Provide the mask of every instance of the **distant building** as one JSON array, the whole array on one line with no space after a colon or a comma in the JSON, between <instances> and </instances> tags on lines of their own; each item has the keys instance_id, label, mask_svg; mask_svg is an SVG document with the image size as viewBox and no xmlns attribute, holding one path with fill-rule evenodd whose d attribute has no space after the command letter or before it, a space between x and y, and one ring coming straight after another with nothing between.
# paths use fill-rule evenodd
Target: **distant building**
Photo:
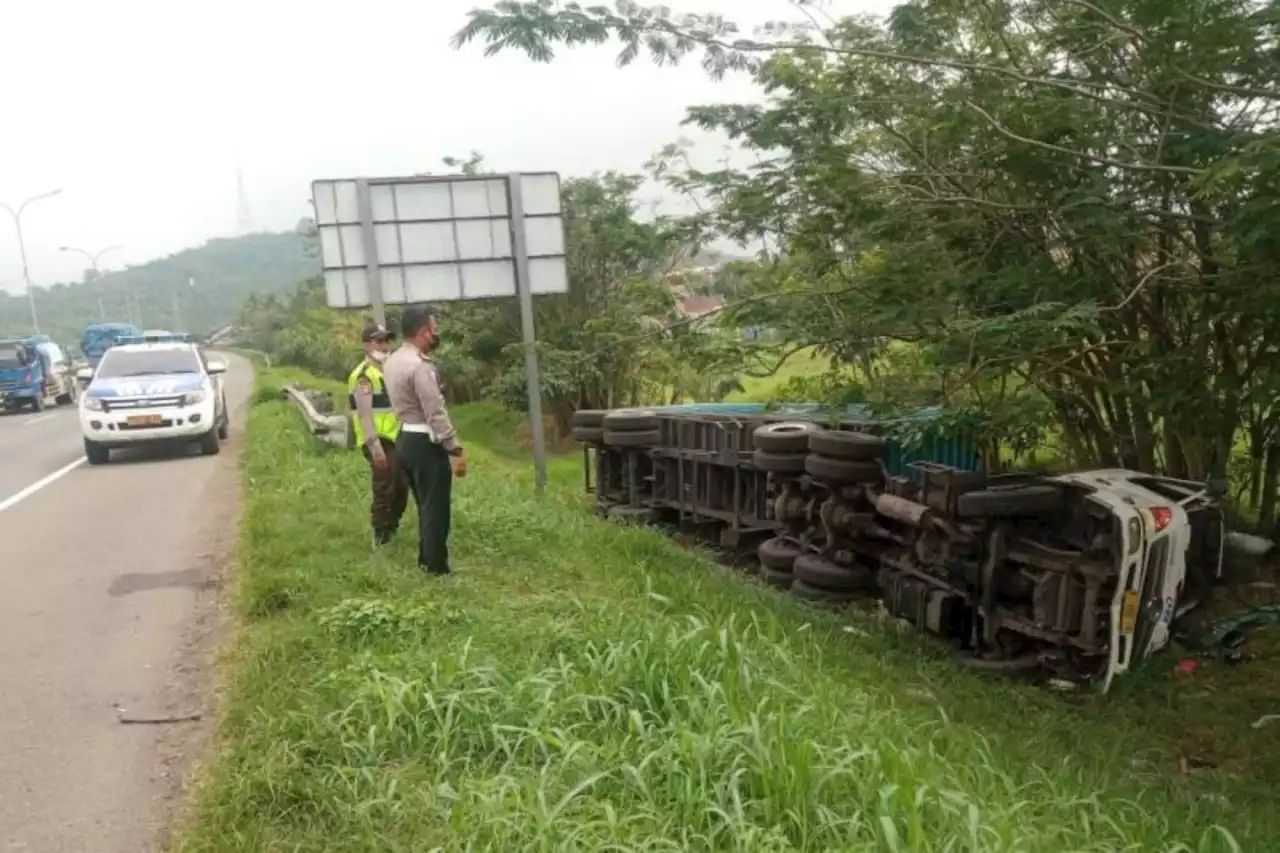
<instances>
[{"instance_id":1,"label":"distant building","mask_svg":"<svg viewBox=\"0 0 1280 853\"><path fill-rule=\"evenodd\" d=\"M678 301L680 313L687 319L697 319L719 311L725 306L725 300L719 296L686 296Z\"/></svg>"}]
</instances>

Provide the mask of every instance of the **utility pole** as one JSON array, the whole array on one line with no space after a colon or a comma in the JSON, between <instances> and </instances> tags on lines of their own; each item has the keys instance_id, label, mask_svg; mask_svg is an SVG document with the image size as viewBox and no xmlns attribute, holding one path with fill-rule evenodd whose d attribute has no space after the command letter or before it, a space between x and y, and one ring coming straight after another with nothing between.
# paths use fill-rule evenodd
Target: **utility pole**
<instances>
[{"instance_id":1,"label":"utility pole","mask_svg":"<svg viewBox=\"0 0 1280 853\"><path fill-rule=\"evenodd\" d=\"M94 283L99 282L102 274L99 265L99 260L103 255L123 247L114 245L100 250L96 253L91 253L83 249L65 246L60 247L60 251L67 253L76 253L84 256L89 260L94 276ZM107 322L108 318L105 311L105 306L100 283L97 297L100 321ZM126 302L129 296L126 291Z\"/></svg>"},{"instance_id":2,"label":"utility pole","mask_svg":"<svg viewBox=\"0 0 1280 853\"><path fill-rule=\"evenodd\" d=\"M20 204L16 211L7 204L0 203L0 207L6 210L14 220L23 272L23 277L27 291L30 309L33 330L33 334L39 335L38 320L33 289L30 277L23 233L21 223L21 216L26 207L33 202L61 194L61 188L29 198Z\"/></svg>"}]
</instances>

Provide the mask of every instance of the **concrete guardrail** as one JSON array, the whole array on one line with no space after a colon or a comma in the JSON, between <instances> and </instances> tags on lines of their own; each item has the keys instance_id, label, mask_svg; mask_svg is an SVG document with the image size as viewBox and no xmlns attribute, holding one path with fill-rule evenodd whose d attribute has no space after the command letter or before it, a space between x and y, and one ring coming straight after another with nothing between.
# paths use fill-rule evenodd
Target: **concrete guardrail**
<instances>
[{"instance_id":1,"label":"concrete guardrail","mask_svg":"<svg viewBox=\"0 0 1280 853\"><path fill-rule=\"evenodd\" d=\"M338 447L351 448L353 439L349 415L332 413L333 404L331 396L327 393L308 389L292 383L282 387L281 391L282 397L292 402L302 414L312 434L321 440Z\"/></svg>"}]
</instances>

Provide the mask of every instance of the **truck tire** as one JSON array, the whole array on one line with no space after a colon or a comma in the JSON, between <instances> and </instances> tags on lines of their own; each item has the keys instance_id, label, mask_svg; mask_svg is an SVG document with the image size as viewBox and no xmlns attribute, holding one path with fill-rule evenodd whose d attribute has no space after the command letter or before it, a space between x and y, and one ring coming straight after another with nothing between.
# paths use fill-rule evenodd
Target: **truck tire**
<instances>
[{"instance_id":1,"label":"truck tire","mask_svg":"<svg viewBox=\"0 0 1280 853\"><path fill-rule=\"evenodd\" d=\"M819 430L817 424L807 421L793 421L767 424L757 427L752 434L753 446L754 450L774 454L802 454L808 451L810 434Z\"/></svg>"},{"instance_id":2,"label":"truck tire","mask_svg":"<svg viewBox=\"0 0 1280 853\"><path fill-rule=\"evenodd\" d=\"M86 459L90 465L99 465L108 463L110 459L110 449L86 438L84 441L84 448Z\"/></svg>"},{"instance_id":3,"label":"truck tire","mask_svg":"<svg viewBox=\"0 0 1280 853\"><path fill-rule=\"evenodd\" d=\"M962 518L1025 517L1053 511L1062 507L1064 495L1063 491L1057 487L1049 485L1026 485L975 491L960 495L956 501L957 515Z\"/></svg>"},{"instance_id":4,"label":"truck tire","mask_svg":"<svg viewBox=\"0 0 1280 853\"><path fill-rule=\"evenodd\" d=\"M884 439L867 433L842 430L821 430L810 435L808 441L809 453L832 459L863 462L881 459L887 453L887 444Z\"/></svg>"},{"instance_id":5,"label":"truck tire","mask_svg":"<svg viewBox=\"0 0 1280 853\"><path fill-rule=\"evenodd\" d=\"M572 426L577 427L596 428L600 428L607 413L605 410L597 410L583 409L574 412L572 418Z\"/></svg>"},{"instance_id":6,"label":"truck tire","mask_svg":"<svg viewBox=\"0 0 1280 853\"><path fill-rule=\"evenodd\" d=\"M656 511L650 508L624 505L611 507L607 512L607 518L620 523L634 525L647 525L656 523L658 516Z\"/></svg>"},{"instance_id":7,"label":"truck tire","mask_svg":"<svg viewBox=\"0 0 1280 853\"><path fill-rule=\"evenodd\" d=\"M199 443L200 450L202 455L216 455L220 453L220 443L216 428L206 433L200 438Z\"/></svg>"},{"instance_id":8,"label":"truck tire","mask_svg":"<svg viewBox=\"0 0 1280 853\"><path fill-rule=\"evenodd\" d=\"M31 405L34 411L38 413L45 411L45 402L43 396L38 392Z\"/></svg>"},{"instance_id":9,"label":"truck tire","mask_svg":"<svg viewBox=\"0 0 1280 853\"><path fill-rule=\"evenodd\" d=\"M793 572L797 579L810 588L845 593L874 590L875 585L875 576L870 570L860 566L848 568L825 559L815 554L804 554L795 561Z\"/></svg>"},{"instance_id":10,"label":"truck tire","mask_svg":"<svg viewBox=\"0 0 1280 853\"><path fill-rule=\"evenodd\" d=\"M854 601L860 597L857 592L832 590L815 587L797 578L790 588L790 595L795 598L813 603L830 604L842 604Z\"/></svg>"},{"instance_id":11,"label":"truck tire","mask_svg":"<svg viewBox=\"0 0 1280 853\"><path fill-rule=\"evenodd\" d=\"M883 469L878 461L858 461L834 458L811 454L805 458L805 471L817 480L841 484L878 483L883 477Z\"/></svg>"},{"instance_id":12,"label":"truck tire","mask_svg":"<svg viewBox=\"0 0 1280 853\"><path fill-rule=\"evenodd\" d=\"M603 443L610 446L631 447L656 446L660 439L660 432L656 430L616 431L607 428L603 433Z\"/></svg>"},{"instance_id":13,"label":"truck tire","mask_svg":"<svg viewBox=\"0 0 1280 853\"><path fill-rule=\"evenodd\" d=\"M66 393L58 395L56 398L56 403L61 406L70 405L75 404L75 393L74 388Z\"/></svg>"},{"instance_id":14,"label":"truck tire","mask_svg":"<svg viewBox=\"0 0 1280 853\"><path fill-rule=\"evenodd\" d=\"M782 572L771 569L766 566L762 566L760 576L763 582L767 585L782 589L787 589L791 587L794 581L794 576L789 572Z\"/></svg>"},{"instance_id":15,"label":"truck tire","mask_svg":"<svg viewBox=\"0 0 1280 853\"><path fill-rule=\"evenodd\" d=\"M659 420L656 412L651 409L617 409L609 412L602 418L602 427L609 432L650 431L657 431L659 427Z\"/></svg>"},{"instance_id":16,"label":"truck tire","mask_svg":"<svg viewBox=\"0 0 1280 853\"><path fill-rule=\"evenodd\" d=\"M799 475L805 473L805 456L801 454L768 452L761 450L756 450L752 456L752 464L756 470L770 473Z\"/></svg>"},{"instance_id":17,"label":"truck tire","mask_svg":"<svg viewBox=\"0 0 1280 853\"><path fill-rule=\"evenodd\" d=\"M757 549L757 556L760 563L763 567L777 572L791 572L793 566L797 559L803 553L800 547L779 537L775 537L761 543Z\"/></svg>"},{"instance_id":18,"label":"truck tire","mask_svg":"<svg viewBox=\"0 0 1280 853\"><path fill-rule=\"evenodd\" d=\"M225 418L219 425L217 429L217 436L219 440L224 441L228 439L229 435L229 421Z\"/></svg>"}]
</instances>

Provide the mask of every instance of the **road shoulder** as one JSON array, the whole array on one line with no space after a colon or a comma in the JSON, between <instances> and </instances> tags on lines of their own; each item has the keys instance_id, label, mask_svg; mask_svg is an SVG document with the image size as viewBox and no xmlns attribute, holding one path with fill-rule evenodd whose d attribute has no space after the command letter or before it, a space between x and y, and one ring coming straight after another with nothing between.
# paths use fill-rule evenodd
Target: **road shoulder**
<instances>
[{"instance_id":1,"label":"road shoulder","mask_svg":"<svg viewBox=\"0 0 1280 853\"><path fill-rule=\"evenodd\" d=\"M192 567L202 579L196 592L193 617L177 650L164 693L162 715L176 720L199 714L198 721L164 726L156 745L156 774L162 797L156 830L156 850L167 850L186 818L192 786L198 782L200 761L213 745L213 737L219 717L219 662L225 641L230 635L231 618L227 594L236 563L243 510L240 458L246 443L247 412L253 401L253 390L232 412L231 433L220 454L218 468L208 485L200 502L210 510L196 532L199 545ZM253 370L246 360L245 369Z\"/></svg>"}]
</instances>

